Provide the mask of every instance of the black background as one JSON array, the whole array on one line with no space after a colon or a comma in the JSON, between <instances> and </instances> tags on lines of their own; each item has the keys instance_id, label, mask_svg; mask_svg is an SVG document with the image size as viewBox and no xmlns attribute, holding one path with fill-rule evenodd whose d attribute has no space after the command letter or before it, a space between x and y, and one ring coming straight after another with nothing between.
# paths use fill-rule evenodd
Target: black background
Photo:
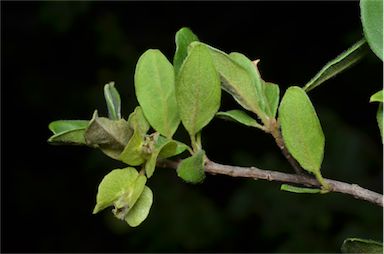
<instances>
[{"instance_id":1,"label":"black background","mask_svg":"<svg viewBox=\"0 0 384 254\"><path fill-rule=\"evenodd\" d=\"M382 209L371 204L341 194L313 195L300 195L279 191L279 184L220 176L208 176L203 184L194 186L183 183L172 170L158 169L148 183L154 193L154 204L146 221L137 228L132 228L112 218L110 210L92 216L98 182L112 169L124 166L108 158L98 151L83 147L49 146L46 141L50 135L48 123L58 119L90 119L94 109L105 115L106 111L102 90L105 83L115 81L123 102L123 114L126 118L137 104L133 87L133 77L136 60L148 48L158 48L172 61L174 50L174 33L183 26L188 26L205 42L226 52L240 51L252 59L261 59L259 66L263 79L280 84L281 96L289 85L303 85L325 64L363 36L358 2L272 2L1 2L2 81L1 86L2 168L1 183L2 203L1 242L2 252L321 252L338 252L342 241L349 236L382 240ZM382 62L371 52L358 64L308 94L316 108L326 136L326 149L322 170L323 176L355 183L381 193L382 189L382 147L375 117L378 105L369 103L369 97L382 87ZM261 168L292 172L288 164L274 145L273 139L259 131L215 118L203 133L203 143L209 157L216 162L240 165L255 165ZM240 108L229 95L223 94L222 110ZM183 139L184 135L181 129L176 136Z\"/></svg>"}]
</instances>

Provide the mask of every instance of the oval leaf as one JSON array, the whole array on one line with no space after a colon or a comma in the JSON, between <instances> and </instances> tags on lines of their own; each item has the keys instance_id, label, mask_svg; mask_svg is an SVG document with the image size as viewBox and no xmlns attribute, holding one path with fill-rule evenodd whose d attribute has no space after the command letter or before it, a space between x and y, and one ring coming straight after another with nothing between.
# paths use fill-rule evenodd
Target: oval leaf
<instances>
[{"instance_id":1,"label":"oval leaf","mask_svg":"<svg viewBox=\"0 0 384 254\"><path fill-rule=\"evenodd\" d=\"M121 119L121 103L120 96L117 90L114 85L114 82L110 82L104 86L104 95L106 102L108 110L109 119L113 120L117 120Z\"/></svg>"},{"instance_id":2,"label":"oval leaf","mask_svg":"<svg viewBox=\"0 0 384 254\"><path fill-rule=\"evenodd\" d=\"M320 170L323 158L325 140L323 132L318 118L310 100L304 90L299 87L291 87L287 89L280 105L279 112L279 119L281 126L282 135L285 143L288 150L304 169L314 174L323 185Z\"/></svg>"},{"instance_id":3,"label":"oval leaf","mask_svg":"<svg viewBox=\"0 0 384 254\"><path fill-rule=\"evenodd\" d=\"M241 110L229 110L231 111L223 112L219 112L215 115L218 116L220 118L237 122L247 126L254 127L262 129L264 128L254 119Z\"/></svg>"},{"instance_id":4,"label":"oval leaf","mask_svg":"<svg viewBox=\"0 0 384 254\"><path fill-rule=\"evenodd\" d=\"M185 58L187 57L189 44L195 41L199 41L198 37L188 28L184 27L185 28L181 28L176 34L175 37L176 47L176 51L174 56L173 63L176 76L177 75Z\"/></svg>"},{"instance_id":5,"label":"oval leaf","mask_svg":"<svg viewBox=\"0 0 384 254\"><path fill-rule=\"evenodd\" d=\"M219 109L221 92L219 76L214 66L209 50L203 45L196 45L190 52L181 68L176 84L176 96L182 123L191 136L193 136L209 123Z\"/></svg>"},{"instance_id":6,"label":"oval leaf","mask_svg":"<svg viewBox=\"0 0 384 254\"><path fill-rule=\"evenodd\" d=\"M177 171L178 176L188 183L199 183L203 181L205 177L204 168L204 157L205 153L204 150L199 150L199 151L190 157L183 160L182 160L178 166Z\"/></svg>"},{"instance_id":7,"label":"oval leaf","mask_svg":"<svg viewBox=\"0 0 384 254\"><path fill-rule=\"evenodd\" d=\"M139 225L146 219L148 215L153 202L153 194L150 188L146 186L145 186L143 191L139 198L135 204L130 210L127 214L125 219L128 224L132 227L135 227Z\"/></svg>"},{"instance_id":8,"label":"oval leaf","mask_svg":"<svg viewBox=\"0 0 384 254\"><path fill-rule=\"evenodd\" d=\"M356 238L347 238L343 243L341 248L341 252L344 253L383 253L383 244L379 242L371 240L362 239Z\"/></svg>"},{"instance_id":9,"label":"oval leaf","mask_svg":"<svg viewBox=\"0 0 384 254\"><path fill-rule=\"evenodd\" d=\"M279 87L278 85L270 82L263 82L264 91L266 102L266 109L265 111L268 116L272 118L276 118L277 108L278 110L280 92Z\"/></svg>"},{"instance_id":10,"label":"oval leaf","mask_svg":"<svg viewBox=\"0 0 384 254\"><path fill-rule=\"evenodd\" d=\"M159 50L150 49L143 54L138 61L134 75L136 95L139 103L147 120L154 129L166 137L172 137L176 130L180 122L175 95L174 72L172 65Z\"/></svg>"},{"instance_id":11,"label":"oval leaf","mask_svg":"<svg viewBox=\"0 0 384 254\"><path fill-rule=\"evenodd\" d=\"M113 170L105 176L99 185L96 200L96 205L92 213L95 214L100 211L111 205L121 196L125 193L129 193L136 180L139 175L137 171L131 167L127 167L129 168L117 169Z\"/></svg>"},{"instance_id":12,"label":"oval leaf","mask_svg":"<svg viewBox=\"0 0 384 254\"><path fill-rule=\"evenodd\" d=\"M361 0L360 3L361 15L361 19L363 27L364 34L372 51L383 61L383 0Z\"/></svg>"},{"instance_id":13,"label":"oval leaf","mask_svg":"<svg viewBox=\"0 0 384 254\"><path fill-rule=\"evenodd\" d=\"M381 90L377 92L370 97L370 102L384 102L383 99L383 90Z\"/></svg>"},{"instance_id":14,"label":"oval leaf","mask_svg":"<svg viewBox=\"0 0 384 254\"><path fill-rule=\"evenodd\" d=\"M57 134L68 131L73 130L85 129L88 126L89 122L90 121L84 120L58 120L50 123L48 127L54 134Z\"/></svg>"}]
</instances>

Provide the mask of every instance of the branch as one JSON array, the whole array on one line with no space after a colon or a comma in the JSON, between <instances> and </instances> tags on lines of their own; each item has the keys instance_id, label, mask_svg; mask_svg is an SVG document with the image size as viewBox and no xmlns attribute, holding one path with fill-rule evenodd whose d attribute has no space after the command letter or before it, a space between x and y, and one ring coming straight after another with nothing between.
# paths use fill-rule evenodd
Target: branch
<instances>
[{"instance_id":1,"label":"branch","mask_svg":"<svg viewBox=\"0 0 384 254\"><path fill-rule=\"evenodd\" d=\"M294 174L289 174L276 171L266 170L259 169L255 167L244 167L225 165L216 163L207 159L205 166L205 172L215 175L216 174L220 174L235 177L240 177L258 179L288 183L300 184L305 186L320 187L320 185L314 177ZM377 205L383 207L383 195L363 188L357 185L324 178L325 181L330 187L329 191L342 193L350 195L357 199L359 199L367 201ZM179 162L167 160L159 160L156 165L163 168L171 168L176 169L179 163Z\"/></svg>"}]
</instances>

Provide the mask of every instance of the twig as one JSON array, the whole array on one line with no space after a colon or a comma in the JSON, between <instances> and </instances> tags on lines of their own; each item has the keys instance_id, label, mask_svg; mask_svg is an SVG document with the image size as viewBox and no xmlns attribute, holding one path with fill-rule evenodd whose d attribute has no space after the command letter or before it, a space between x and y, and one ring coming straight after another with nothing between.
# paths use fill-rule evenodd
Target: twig
<instances>
[{"instance_id":1,"label":"twig","mask_svg":"<svg viewBox=\"0 0 384 254\"><path fill-rule=\"evenodd\" d=\"M255 167L244 167L225 165L216 163L207 159L205 166L205 172L215 175L216 174L221 174L236 177L252 178L256 180L259 179L264 179L264 180L298 184L315 187L320 187L320 185L314 177L294 174L289 174L276 171L266 170L259 169ZM359 199L367 201L377 205L383 207L383 195L363 188L356 184L352 184L324 178L325 181L330 187L329 191L342 193L350 195L357 199ZM159 167L176 169L179 162L167 160L159 160L156 165Z\"/></svg>"}]
</instances>

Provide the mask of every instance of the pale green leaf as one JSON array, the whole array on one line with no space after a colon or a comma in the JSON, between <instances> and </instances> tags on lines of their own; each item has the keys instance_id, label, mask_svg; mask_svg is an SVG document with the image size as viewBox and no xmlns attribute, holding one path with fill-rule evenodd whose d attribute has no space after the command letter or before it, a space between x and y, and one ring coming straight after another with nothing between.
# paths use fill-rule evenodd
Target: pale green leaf
<instances>
[{"instance_id":1,"label":"pale green leaf","mask_svg":"<svg viewBox=\"0 0 384 254\"><path fill-rule=\"evenodd\" d=\"M150 126L144 115L142 110L140 106L137 106L134 111L129 115L128 122L129 128L133 131L137 131L143 136L147 133L150 128Z\"/></svg>"},{"instance_id":2,"label":"pale green leaf","mask_svg":"<svg viewBox=\"0 0 384 254\"><path fill-rule=\"evenodd\" d=\"M352 66L360 60L367 54L368 50L367 44L364 38L356 43L350 48L325 65L304 87L304 90L308 92L318 86L322 83L340 73L348 68Z\"/></svg>"},{"instance_id":3,"label":"pale green leaf","mask_svg":"<svg viewBox=\"0 0 384 254\"><path fill-rule=\"evenodd\" d=\"M264 88L264 92L266 101L266 109L265 111L268 116L275 119L277 111L279 103L279 92L280 94L279 86L276 84L269 82L264 82L263 84Z\"/></svg>"},{"instance_id":4,"label":"pale green leaf","mask_svg":"<svg viewBox=\"0 0 384 254\"><path fill-rule=\"evenodd\" d=\"M205 177L204 168L204 158L205 154L204 150L199 150L198 152L194 154L190 157L183 160L182 160L178 166L177 171L178 176L184 180L185 181L191 183L199 183L203 181Z\"/></svg>"},{"instance_id":5,"label":"pale green leaf","mask_svg":"<svg viewBox=\"0 0 384 254\"><path fill-rule=\"evenodd\" d=\"M384 102L383 94L383 90L381 90L377 92L370 97L370 102Z\"/></svg>"},{"instance_id":6,"label":"pale green leaf","mask_svg":"<svg viewBox=\"0 0 384 254\"><path fill-rule=\"evenodd\" d=\"M131 185L129 190L123 193L114 203L114 208L112 211L115 216L116 217L122 220L124 220L129 212L134 206L137 200L138 200L144 189L147 178L143 175L139 175L136 179Z\"/></svg>"},{"instance_id":7,"label":"pale green leaf","mask_svg":"<svg viewBox=\"0 0 384 254\"><path fill-rule=\"evenodd\" d=\"M114 82L110 82L104 86L104 95L106 102L108 110L109 119L113 120L117 120L121 119L121 103L120 96L117 90L114 85Z\"/></svg>"},{"instance_id":8,"label":"pale green leaf","mask_svg":"<svg viewBox=\"0 0 384 254\"><path fill-rule=\"evenodd\" d=\"M357 238L347 238L343 243L341 248L341 252L344 253L383 253L383 244L379 242L376 241Z\"/></svg>"},{"instance_id":9,"label":"pale green leaf","mask_svg":"<svg viewBox=\"0 0 384 254\"><path fill-rule=\"evenodd\" d=\"M209 123L219 109L221 92L219 75L216 71L209 51L204 45L200 44L193 47L182 65L176 84L176 96L182 123L191 136L193 136Z\"/></svg>"},{"instance_id":10,"label":"pale green leaf","mask_svg":"<svg viewBox=\"0 0 384 254\"><path fill-rule=\"evenodd\" d=\"M189 29L189 28L186 27L182 28L176 33L175 37L176 47L176 51L174 56L173 63L176 76L177 75L185 58L187 57L189 44L195 41L199 41L198 37Z\"/></svg>"},{"instance_id":11,"label":"pale green leaf","mask_svg":"<svg viewBox=\"0 0 384 254\"><path fill-rule=\"evenodd\" d=\"M54 134L58 134L64 132L72 130L84 129L88 126L89 122L90 121L84 120L58 120L51 122L48 127Z\"/></svg>"},{"instance_id":12,"label":"pale green leaf","mask_svg":"<svg viewBox=\"0 0 384 254\"><path fill-rule=\"evenodd\" d=\"M137 63L134 77L136 94L139 103L147 120L154 129L163 135L170 138L175 132L180 122L175 94L175 79L173 67L171 63L167 59L159 50L149 49L140 58Z\"/></svg>"},{"instance_id":13,"label":"pale green leaf","mask_svg":"<svg viewBox=\"0 0 384 254\"><path fill-rule=\"evenodd\" d=\"M323 158L325 141L324 135L318 118L314 108L310 100L304 90L299 87L294 86L287 89L279 107L279 119L281 126L282 135L286 146L288 150L304 169L314 174L321 184L324 185L320 170Z\"/></svg>"},{"instance_id":14,"label":"pale green leaf","mask_svg":"<svg viewBox=\"0 0 384 254\"><path fill-rule=\"evenodd\" d=\"M180 154L189 148L187 145L181 142L173 140L170 140L161 150L158 157L163 159L178 155Z\"/></svg>"},{"instance_id":15,"label":"pale green leaf","mask_svg":"<svg viewBox=\"0 0 384 254\"><path fill-rule=\"evenodd\" d=\"M219 72L221 80L222 89L231 94L238 103L244 108L255 113L262 118L263 116L259 107L257 96L257 92L256 87L252 78L249 74L247 70L234 60L225 53L219 50L207 45L211 53L216 70ZM194 42L190 46L196 46L203 43Z\"/></svg>"},{"instance_id":16,"label":"pale green leaf","mask_svg":"<svg viewBox=\"0 0 384 254\"><path fill-rule=\"evenodd\" d=\"M149 159L146 161L145 166L145 171L148 178L149 178L152 176L156 166L156 162L160 152L164 146L168 144L171 140L163 137L162 136L158 136L155 141L153 150L151 152Z\"/></svg>"},{"instance_id":17,"label":"pale green leaf","mask_svg":"<svg viewBox=\"0 0 384 254\"><path fill-rule=\"evenodd\" d=\"M102 117L98 117L96 110L93 117L90 122L88 127L85 132L85 138L87 145L100 148L105 154L115 159L118 159L120 154L124 149L131 137L132 132L129 128L128 123L124 119L116 120L111 120L107 118Z\"/></svg>"},{"instance_id":18,"label":"pale green leaf","mask_svg":"<svg viewBox=\"0 0 384 254\"><path fill-rule=\"evenodd\" d=\"M383 61L383 0L361 0L360 3L361 15L361 19L363 27L364 34L367 41L370 47L375 54Z\"/></svg>"},{"instance_id":19,"label":"pale green leaf","mask_svg":"<svg viewBox=\"0 0 384 254\"><path fill-rule=\"evenodd\" d=\"M130 193L133 189L133 186L136 180L139 175L137 171L131 167L127 167L129 168L117 169L113 170L105 176L99 185L96 200L96 205L93 211L94 214L104 209L109 206L113 205L114 202L121 196L126 193Z\"/></svg>"},{"instance_id":20,"label":"pale green leaf","mask_svg":"<svg viewBox=\"0 0 384 254\"><path fill-rule=\"evenodd\" d=\"M85 128L83 129L79 129L71 130L59 133L52 136L48 139L49 144L59 145L63 144L70 145L86 145L86 142L84 136L85 132Z\"/></svg>"},{"instance_id":21,"label":"pale green leaf","mask_svg":"<svg viewBox=\"0 0 384 254\"><path fill-rule=\"evenodd\" d=\"M128 213L125 219L128 224L132 227L135 227L139 225L146 219L148 215L153 202L153 194L149 187L145 186L143 191L136 203Z\"/></svg>"},{"instance_id":22,"label":"pale green leaf","mask_svg":"<svg viewBox=\"0 0 384 254\"><path fill-rule=\"evenodd\" d=\"M258 128L263 129L263 126L262 126L253 118L245 113L244 111L240 110L232 110L224 112L219 112L215 115L218 117L223 119L230 120L240 123L247 126L254 127Z\"/></svg>"},{"instance_id":23,"label":"pale green leaf","mask_svg":"<svg viewBox=\"0 0 384 254\"><path fill-rule=\"evenodd\" d=\"M296 193L306 193L313 194L320 193L323 191L320 189L310 188L306 188L302 187L294 186L286 184L282 184L280 189L286 191Z\"/></svg>"},{"instance_id":24,"label":"pale green leaf","mask_svg":"<svg viewBox=\"0 0 384 254\"><path fill-rule=\"evenodd\" d=\"M136 166L138 166L144 163L146 159L146 157L142 150L144 142L143 136L141 135L139 131L135 131L133 135L130 139L128 143L120 154L119 159L120 160L129 165Z\"/></svg>"}]
</instances>

